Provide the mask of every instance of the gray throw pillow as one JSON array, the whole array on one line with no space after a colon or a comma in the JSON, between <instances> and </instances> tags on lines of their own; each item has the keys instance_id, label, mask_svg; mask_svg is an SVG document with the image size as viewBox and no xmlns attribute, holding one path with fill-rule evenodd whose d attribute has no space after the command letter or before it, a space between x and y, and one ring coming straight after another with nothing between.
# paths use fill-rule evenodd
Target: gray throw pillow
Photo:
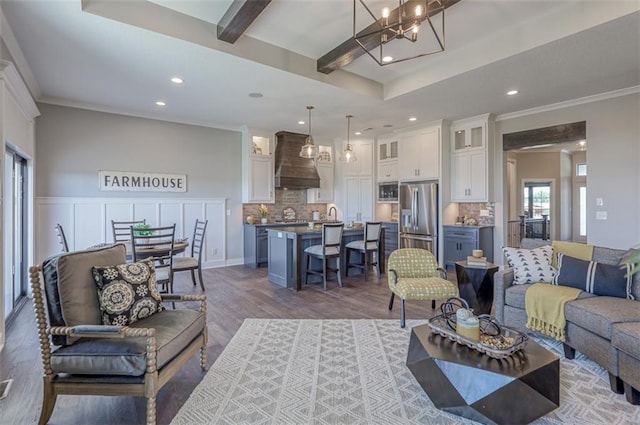
<instances>
[{"instance_id":1,"label":"gray throw pillow","mask_svg":"<svg viewBox=\"0 0 640 425\"><path fill-rule=\"evenodd\" d=\"M553 281L553 284L577 288L595 295L634 299L631 290L632 279L629 274L630 264L626 264L622 267L618 265L612 265L578 259L564 254L558 254L558 271Z\"/></svg>"}]
</instances>

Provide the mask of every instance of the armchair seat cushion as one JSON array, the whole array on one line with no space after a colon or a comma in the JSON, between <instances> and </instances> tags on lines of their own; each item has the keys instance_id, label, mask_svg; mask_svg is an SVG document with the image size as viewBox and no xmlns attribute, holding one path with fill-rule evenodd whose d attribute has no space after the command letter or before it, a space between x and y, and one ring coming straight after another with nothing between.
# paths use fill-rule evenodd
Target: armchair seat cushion
<instances>
[{"instance_id":1,"label":"armchair seat cushion","mask_svg":"<svg viewBox=\"0 0 640 425\"><path fill-rule=\"evenodd\" d=\"M138 376L143 375L146 371L146 337L137 338L109 339L99 339L81 338L73 344L61 347L52 353L51 363L53 372L86 375L115 375ZM160 369L177 355L192 341L200 335L205 326L205 315L201 312L185 309L162 311L132 324L130 328L154 328L156 332L157 356L157 368Z\"/></svg>"},{"instance_id":2,"label":"armchair seat cushion","mask_svg":"<svg viewBox=\"0 0 640 425\"><path fill-rule=\"evenodd\" d=\"M452 297L458 297L459 293L457 285L447 280L437 277L426 277L424 278L399 278L395 285L390 285L391 290L402 299L407 300L423 300L444 299Z\"/></svg>"}]
</instances>

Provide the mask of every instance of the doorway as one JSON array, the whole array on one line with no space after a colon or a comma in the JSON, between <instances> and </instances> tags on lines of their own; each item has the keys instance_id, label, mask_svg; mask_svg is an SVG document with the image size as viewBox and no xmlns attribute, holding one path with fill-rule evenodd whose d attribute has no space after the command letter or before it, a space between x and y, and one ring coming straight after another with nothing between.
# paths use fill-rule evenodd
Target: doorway
<instances>
[{"instance_id":1,"label":"doorway","mask_svg":"<svg viewBox=\"0 0 640 425\"><path fill-rule=\"evenodd\" d=\"M4 198L3 214L4 218L3 228L4 232L4 269L3 273L4 285L4 317L6 325L10 324L18 309L26 301L27 289L26 251L27 247L26 234L26 200L24 196L25 192L27 161L14 151L7 149L5 153Z\"/></svg>"},{"instance_id":2,"label":"doorway","mask_svg":"<svg viewBox=\"0 0 640 425\"><path fill-rule=\"evenodd\" d=\"M576 180L576 163L581 163L586 169L586 121L578 122L503 134L504 167L506 180L505 203L508 209L505 219L507 231L505 235L507 246L518 246L522 237L526 236L524 230L526 226L525 220L543 220L545 215L549 221L547 227L549 234L545 239L568 241L586 241L587 236L586 221L586 203L581 204L579 199L586 199L586 178Z\"/></svg>"}]
</instances>

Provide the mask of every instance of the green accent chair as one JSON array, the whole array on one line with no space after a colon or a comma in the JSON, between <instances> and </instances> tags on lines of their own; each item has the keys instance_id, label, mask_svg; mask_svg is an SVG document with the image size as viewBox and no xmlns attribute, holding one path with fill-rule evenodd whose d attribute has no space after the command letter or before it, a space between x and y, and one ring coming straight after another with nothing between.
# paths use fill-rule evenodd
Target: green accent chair
<instances>
[{"instance_id":1,"label":"green accent chair","mask_svg":"<svg viewBox=\"0 0 640 425\"><path fill-rule=\"evenodd\" d=\"M391 252L388 263L388 284L392 293L388 309L392 311L395 294L401 299L401 310L400 323L401 327L405 328L405 300L432 300L432 309L435 309L435 301L459 296L459 291L456 284L447 280L446 271L438 266L436 259L430 251L416 248L402 248Z\"/></svg>"}]
</instances>

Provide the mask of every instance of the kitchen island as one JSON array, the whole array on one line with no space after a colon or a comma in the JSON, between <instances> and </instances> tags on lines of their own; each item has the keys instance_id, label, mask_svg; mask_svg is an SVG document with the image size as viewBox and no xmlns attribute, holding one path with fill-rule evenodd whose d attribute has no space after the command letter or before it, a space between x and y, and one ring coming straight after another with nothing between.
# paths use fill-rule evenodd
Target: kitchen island
<instances>
[{"instance_id":1,"label":"kitchen island","mask_svg":"<svg viewBox=\"0 0 640 425\"><path fill-rule=\"evenodd\" d=\"M302 288L305 267L304 258L304 249L313 245L320 245L322 241L322 228L311 229L307 227L281 227L279 228L267 228L268 238L268 278L270 282L298 291ZM364 228L350 228L345 226L343 232L341 260L341 268L342 276L346 276L346 251L344 247L348 242L364 239ZM319 260L311 258L311 266L315 269L321 269L321 264ZM318 276L309 275L309 282L319 282ZM354 268L350 270L350 274L362 274L361 270ZM352 254L352 262L357 257ZM329 279L334 280L333 275L329 275Z\"/></svg>"}]
</instances>

